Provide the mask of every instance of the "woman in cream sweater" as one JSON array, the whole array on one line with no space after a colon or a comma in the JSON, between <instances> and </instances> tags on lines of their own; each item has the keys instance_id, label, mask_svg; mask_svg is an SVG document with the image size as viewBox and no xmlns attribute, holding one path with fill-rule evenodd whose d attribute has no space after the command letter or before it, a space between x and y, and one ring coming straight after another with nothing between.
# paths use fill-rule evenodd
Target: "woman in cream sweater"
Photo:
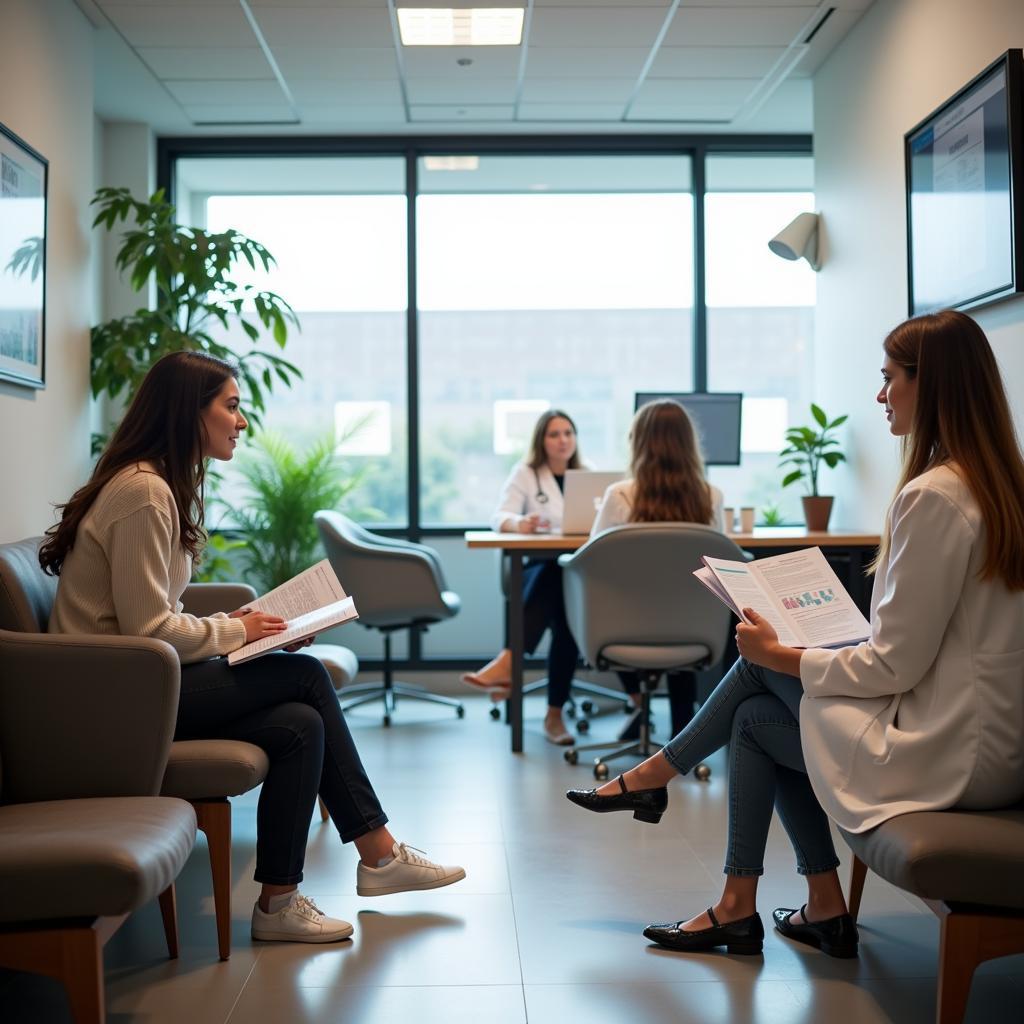
<instances>
[{"instance_id":1,"label":"woman in cream sweater","mask_svg":"<svg viewBox=\"0 0 1024 1024\"><path fill-rule=\"evenodd\" d=\"M263 886L252 917L252 937L280 941L331 942L351 936L352 925L327 916L298 891L310 818L319 792L344 842L353 841L359 853L357 893L368 896L447 885L464 877L463 869L433 864L390 835L386 816L365 773L327 673L317 659L294 653L299 645L231 668L223 655L286 628L284 619L248 609L198 618L183 612L180 600L206 537L203 525L204 468L207 459L230 460L247 422L241 412L236 369L201 353L181 352L165 356L152 367L89 480L62 508L61 521L49 530L39 556L44 569L60 577L49 630L58 633L114 634L159 638L175 648L182 664L176 739L227 738L251 742L266 750L271 764L258 801L256 879Z\"/></svg>"},{"instance_id":2,"label":"woman in cream sweater","mask_svg":"<svg viewBox=\"0 0 1024 1024\"><path fill-rule=\"evenodd\" d=\"M827 817L855 834L908 811L1006 807L1024 796L1024 466L995 357L981 329L965 314L947 311L906 321L885 338L880 402L894 435L903 438L903 469L876 564L869 640L840 650L801 650L782 646L770 625L752 608L736 631L741 658L690 724L658 754L600 790L569 793L570 799L592 810L642 809L656 819L667 805L666 783L730 740L730 815L725 888L716 906L686 921L647 927L646 937L677 951L701 951L724 945L734 953L760 953L764 928L756 911L756 894L773 802L795 848L798 871L807 877L808 900L800 910L775 909L772 923L781 934L835 956L856 956L858 935L843 901Z\"/></svg>"},{"instance_id":3,"label":"woman in cream sweater","mask_svg":"<svg viewBox=\"0 0 1024 1024\"><path fill-rule=\"evenodd\" d=\"M696 523L723 530L723 494L705 479L703 459L696 430L687 412L679 403L667 399L646 403L636 413L630 429L631 461L631 478L612 484L607 489L591 530L591 537L617 525L646 522ZM693 717L697 678L693 671L678 671L667 674L673 733L680 732ZM619 676L636 710L618 735L621 740L636 739L640 731L640 674L635 672L620 672Z\"/></svg>"}]
</instances>

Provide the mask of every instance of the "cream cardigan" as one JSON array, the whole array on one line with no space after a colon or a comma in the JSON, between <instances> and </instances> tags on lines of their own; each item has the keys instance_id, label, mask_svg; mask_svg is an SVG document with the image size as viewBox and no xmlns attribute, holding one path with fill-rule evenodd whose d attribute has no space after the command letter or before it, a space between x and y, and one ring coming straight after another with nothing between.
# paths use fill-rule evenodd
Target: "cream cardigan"
<instances>
[{"instance_id":1,"label":"cream cardigan","mask_svg":"<svg viewBox=\"0 0 1024 1024\"><path fill-rule=\"evenodd\" d=\"M806 768L818 799L831 818L848 831L859 833L906 812L956 807L980 809L1002 807L1024 796L1024 591L1010 592L1000 581L983 581L977 576L985 555L984 528L978 505L957 472L942 465L912 480L897 496L890 513L891 543L888 557L878 566L871 602L871 637L866 643L839 650L807 650L799 665L804 694L799 713Z\"/></svg>"},{"instance_id":2,"label":"cream cardigan","mask_svg":"<svg viewBox=\"0 0 1024 1024\"><path fill-rule=\"evenodd\" d=\"M53 633L113 634L156 638L169 642L177 651L183 664L231 652L245 643L245 626L222 612L205 618L183 614L180 598L191 577L192 559L181 546L178 516L171 489L149 464L141 463L123 469L102 490L80 524L74 544L63 565L48 630Z\"/></svg>"}]
</instances>

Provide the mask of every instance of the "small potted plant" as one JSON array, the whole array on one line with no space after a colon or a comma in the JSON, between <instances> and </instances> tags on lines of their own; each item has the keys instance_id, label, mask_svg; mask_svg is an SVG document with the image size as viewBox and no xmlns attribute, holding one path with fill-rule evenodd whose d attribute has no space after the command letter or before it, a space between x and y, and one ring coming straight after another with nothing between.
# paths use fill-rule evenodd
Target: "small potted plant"
<instances>
[{"instance_id":1,"label":"small potted plant","mask_svg":"<svg viewBox=\"0 0 1024 1024\"><path fill-rule=\"evenodd\" d=\"M819 429L807 426L791 427L786 432L787 447L780 452L780 466L793 466L782 481L783 488L801 479L808 492L802 499L805 520L808 530L815 531L827 530L834 497L819 495L819 473L823 464L831 469L847 458L838 448L838 441L832 433L849 418L845 415L830 421L822 409L813 402L810 407L813 418Z\"/></svg>"}]
</instances>

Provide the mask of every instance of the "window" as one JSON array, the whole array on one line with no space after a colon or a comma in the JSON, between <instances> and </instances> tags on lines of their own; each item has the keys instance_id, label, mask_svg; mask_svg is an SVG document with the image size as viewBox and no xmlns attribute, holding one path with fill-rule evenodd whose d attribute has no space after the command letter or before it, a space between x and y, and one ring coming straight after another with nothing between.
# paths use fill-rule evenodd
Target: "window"
<instances>
[{"instance_id":1,"label":"window","mask_svg":"<svg viewBox=\"0 0 1024 1024\"><path fill-rule=\"evenodd\" d=\"M626 439L636 391L692 388L693 207L690 159L678 156L481 156L472 170L431 170L431 158L421 161L417 207L417 291L419 314L420 462L420 520L425 525L485 523L491 517L505 474L524 453L536 417L547 407L564 408L577 424L582 455L595 468L625 469Z\"/></svg>"},{"instance_id":2,"label":"window","mask_svg":"<svg viewBox=\"0 0 1024 1024\"><path fill-rule=\"evenodd\" d=\"M744 397L741 466L709 468L709 477L723 490L727 506L752 505L761 509L776 503L785 521L801 522L798 487L780 490L783 473L777 467L786 427L809 422L813 380L814 272L805 261L786 262L769 252L767 242L798 213L814 210L813 161L810 156L711 155L707 158L705 209L708 391L743 391Z\"/></svg>"}]
</instances>

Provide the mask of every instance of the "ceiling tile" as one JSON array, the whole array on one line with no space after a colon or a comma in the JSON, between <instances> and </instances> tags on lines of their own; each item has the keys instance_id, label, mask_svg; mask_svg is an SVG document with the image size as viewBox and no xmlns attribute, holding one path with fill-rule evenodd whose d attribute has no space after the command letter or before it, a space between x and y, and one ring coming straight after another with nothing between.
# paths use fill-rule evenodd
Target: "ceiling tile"
<instances>
[{"instance_id":1,"label":"ceiling tile","mask_svg":"<svg viewBox=\"0 0 1024 1024\"><path fill-rule=\"evenodd\" d=\"M814 12L806 7L789 6L766 8L755 8L722 5L714 7L681 7L670 25L663 42L664 46L789 46Z\"/></svg>"},{"instance_id":2,"label":"ceiling tile","mask_svg":"<svg viewBox=\"0 0 1024 1024\"><path fill-rule=\"evenodd\" d=\"M622 0L533 0L534 8L559 7L617 7L621 8L625 5ZM634 8L659 8L664 12L670 6L671 0L630 0L630 6ZM809 0L809 2L816 2L816 0Z\"/></svg>"},{"instance_id":3,"label":"ceiling tile","mask_svg":"<svg viewBox=\"0 0 1024 1024\"><path fill-rule=\"evenodd\" d=\"M129 6L122 4L107 4L102 8L120 32L131 45L137 47L241 47L250 48L259 45L240 7L163 5L159 6Z\"/></svg>"},{"instance_id":4,"label":"ceiling tile","mask_svg":"<svg viewBox=\"0 0 1024 1024\"><path fill-rule=\"evenodd\" d=\"M738 110L738 106L710 103L698 104L637 102L632 107L626 120L630 122L639 121L660 121L699 124L704 122L713 123L731 123Z\"/></svg>"},{"instance_id":5,"label":"ceiling tile","mask_svg":"<svg viewBox=\"0 0 1024 1024\"><path fill-rule=\"evenodd\" d=\"M274 47L272 53L284 77L290 82L295 79L351 80L372 79L393 81L397 79L397 65L393 48L342 49L322 47Z\"/></svg>"},{"instance_id":6,"label":"ceiling tile","mask_svg":"<svg viewBox=\"0 0 1024 1024\"><path fill-rule=\"evenodd\" d=\"M580 122L584 121L605 122L617 122L621 120L625 106L621 104L553 103L523 103L519 105L517 121L541 121L552 122L565 121Z\"/></svg>"},{"instance_id":7,"label":"ceiling tile","mask_svg":"<svg viewBox=\"0 0 1024 1024\"><path fill-rule=\"evenodd\" d=\"M186 107L195 104L238 105L256 105L288 103L276 79L247 81L199 80L185 80L181 81L165 80L164 84L170 93Z\"/></svg>"},{"instance_id":8,"label":"ceiling tile","mask_svg":"<svg viewBox=\"0 0 1024 1024\"><path fill-rule=\"evenodd\" d=\"M299 112L303 124L314 125L332 125L340 130L348 126L358 126L364 130L369 125L391 125L407 123L404 106L400 105L389 105L367 104L345 105L322 103L305 103L300 105Z\"/></svg>"},{"instance_id":9,"label":"ceiling tile","mask_svg":"<svg viewBox=\"0 0 1024 1024\"><path fill-rule=\"evenodd\" d=\"M539 8L534 11L528 41L531 52L535 47L559 47L652 46L665 18L665 10L654 8L634 8L623 5L618 7Z\"/></svg>"},{"instance_id":10,"label":"ceiling tile","mask_svg":"<svg viewBox=\"0 0 1024 1024\"><path fill-rule=\"evenodd\" d=\"M410 105L410 120L421 122L449 122L456 123L507 122L513 119L514 109L512 105L489 104L473 104L451 105L437 104L439 105Z\"/></svg>"},{"instance_id":11,"label":"ceiling tile","mask_svg":"<svg viewBox=\"0 0 1024 1024\"><path fill-rule=\"evenodd\" d=\"M598 48L562 47L531 47L527 53L526 75L542 77L598 77L606 75L638 78L650 53L650 47L602 47Z\"/></svg>"},{"instance_id":12,"label":"ceiling tile","mask_svg":"<svg viewBox=\"0 0 1024 1024\"><path fill-rule=\"evenodd\" d=\"M709 81L702 79L646 79L637 95L637 103L698 104L703 102L738 107L747 100L760 83L762 79L720 79Z\"/></svg>"},{"instance_id":13,"label":"ceiling tile","mask_svg":"<svg viewBox=\"0 0 1024 1024\"><path fill-rule=\"evenodd\" d=\"M321 79L292 79L288 84L296 104L300 106L307 104L367 103L381 105L395 104L400 106L403 101L400 87L397 81L367 80L325 81Z\"/></svg>"},{"instance_id":14,"label":"ceiling tile","mask_svg":"<svg viewBox=\"0 0 1024 1024\"><path fill-rule=\"evenodd\" d=\"M358 8L340 9L323 7L311 8L261 8L253 13L272 51L281 46L302 46L350 48L374 47L385 48L393 45L393 34L386 6L382 3L373 9Z\"/></svg>"},{"instance_id":15,"label":"ceiling tile","mask_svg":"<svg viewBox=\"0 0 1024 1024\"><path fill-rule=\"evenodd\" d=\"M523 102L614 103L624 105L634 90L636 81L632 78L566 79L530 79L525 80L521 98Z\"/></svg>"},{"instance_id":16,"label":"ceiling tile","mask_svg":"<svg viewBox=\"0 0 1024 1024\"><path fill-rule=\"evenodd\" d=\"M273 77L273 72L262 50L258 48L168 47L144 47L137 50L140 57L159 78L211 80Z\"/></svg>"},{"instance_id":17,"label":"ceiling tile","mask_svg":"<svg viewBox=\"0 0 1024 1024\"><path fill-rule=\"evenodd\" d=\"M486 80L470 86L464 81L454 77L450 80L432 78L424 79L406 79L406 86L410 104L457 104L469 102L475 103L500 104L514 103L516 97L517 79L502 79Z\"/></svg>"},{"instance_id":18,"label":"ceiling tile","mask_svg":"<svg viewBox=\"0 0 1024 1024\"><path fill-rule=\"evenodd\" d=\"M469 78L494 77L517 77L523 50L519 47L495 46L495 47L402 47L402 56L406 73L410 78L447 77L455 74ZM469 59L472 63L461 68L456 61Z\"/></svg>"},{"instance_id":19,"label":"ceiling tile","mask_svg":"<svg viewBox=\"0 0 1024 1024\"><path fill-rule=\"evenodd\" d=\"M288 104L269 104L258 106L231 104L196 104L185 107L186 113L194 123L212 122L241 123L257 124L262 123L295 123L297 119Z\"/></svg>"},{"instance_id":20,"label":"ceiling tile","mask_svg":"<svg viewBox=\"0 0 1024 1024\"><path fill-rule=\"evenodd\" d=\"M745 76L763 77L785 51L784 47L663 47L659 49L649 73L653 77L727 78Z\"/></svg>"}]
</instances>

